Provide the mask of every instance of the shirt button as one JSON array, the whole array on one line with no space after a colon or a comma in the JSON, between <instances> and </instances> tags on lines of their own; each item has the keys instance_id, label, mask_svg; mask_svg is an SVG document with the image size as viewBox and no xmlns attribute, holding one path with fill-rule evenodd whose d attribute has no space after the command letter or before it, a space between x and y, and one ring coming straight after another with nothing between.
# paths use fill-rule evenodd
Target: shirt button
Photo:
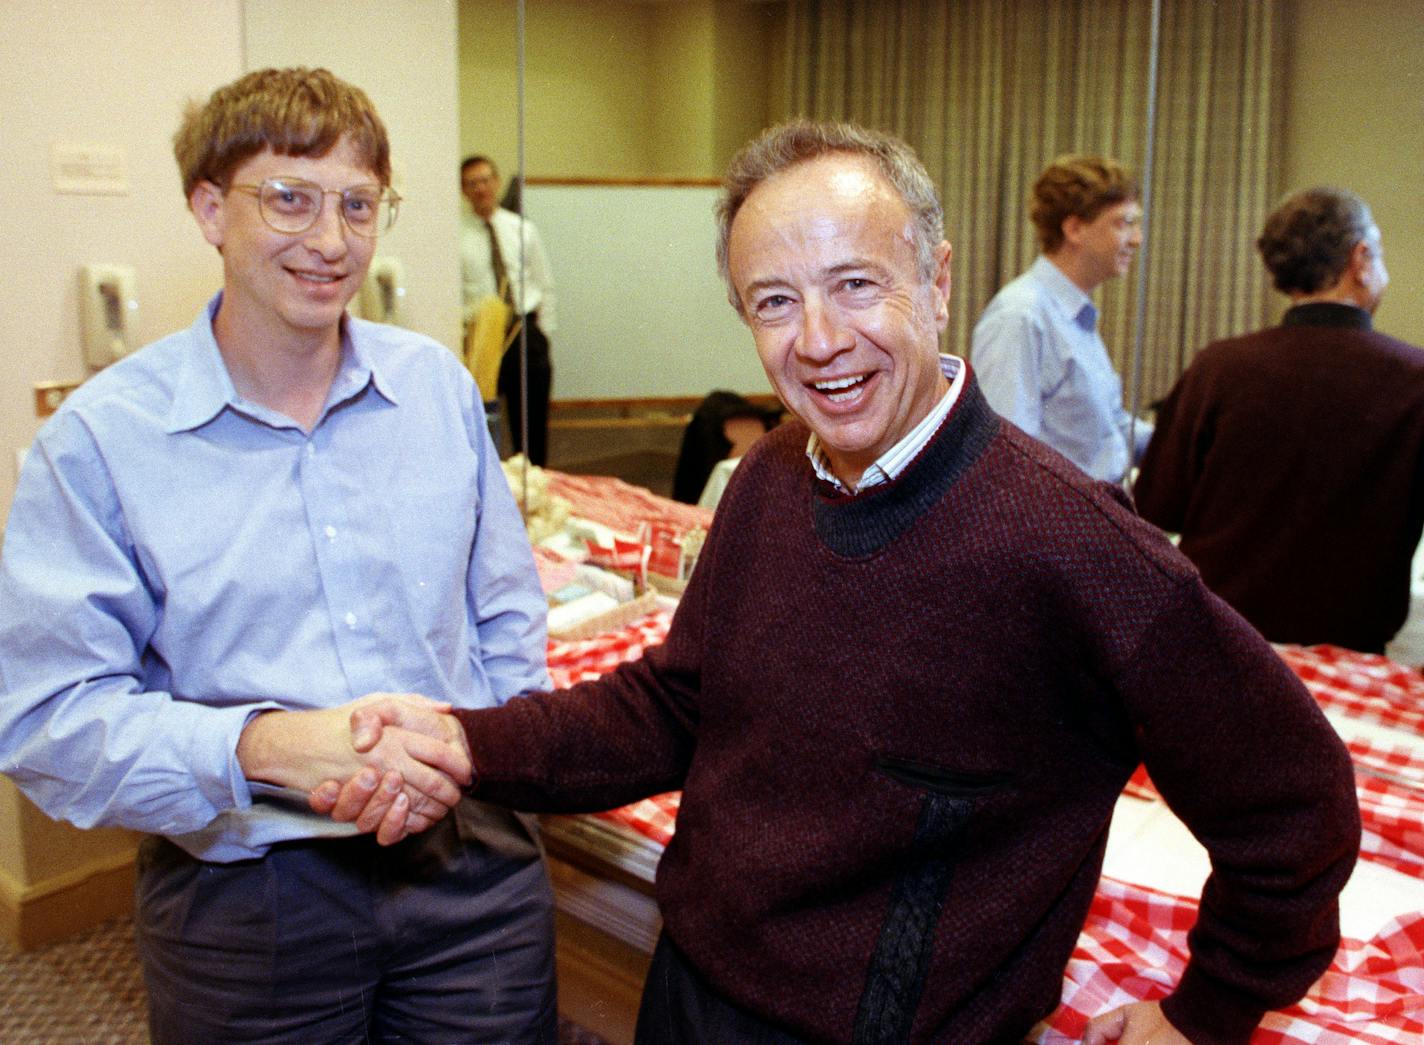
<instances>
[{"instance_id":1,"label":"shirt button","mask_svg":"<svg viewBox=\"0 0 1424 1045\"><path fill-rule=\"evenodd\" d=\"M349 611L344 618L346 625L350 628L354 629L357 623L357 619L355 614Z\"/></svg>"},{"instance_id":2,"label":"shirt button","mask_svg":"<svg viewBox=\"0 0 1424 1045\"><path fill-rule=\"evenodd\" d=\"M328 539L334 539L337 532L334 526L328 525L324 528L324 532Z\"/></svg>"},{"instance_id":3,"label":"shirt button","mask_svg":"<svg viewBox=\"0 0 1424 1045\"><path fill-rule=\"evenodd\" d=\"M309 442L305 446L305 451L308 457L313 456L315 452L315 448L313 443Z\"/></svg>"}]
</instances>

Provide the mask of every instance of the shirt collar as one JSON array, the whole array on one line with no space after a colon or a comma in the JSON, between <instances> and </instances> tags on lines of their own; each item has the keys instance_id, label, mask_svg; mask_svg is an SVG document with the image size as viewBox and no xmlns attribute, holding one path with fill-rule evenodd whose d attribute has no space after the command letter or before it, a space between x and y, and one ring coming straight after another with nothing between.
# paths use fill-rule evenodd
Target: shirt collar
<instances>
[{"instance_id":1,"label":"shirt collar","mask_svg":"<svg viewBox=\"0 0 1424 1045\"><path fill-rule=\"evenodd\" d=\"M939 355L940 370L950 382L949 388L930 412L908 433L867 468L856 488L852 491L834 473L823 445L814 431L809 435L806 453L817 476L841 491L852 494L892 481L899 476L936 433L957 400L965 383L966 368L960 358L949 355Z\"/></svg>"},{"instance_id":2,"label":"shirt collar","mask_svg":"<svg viewBox=\"0 0 1424 1045\"><path fill-rule=\"evenodd\" d=\"M166 431L170 434L196 429L208 423L229 407L252 415L254 405L243 400L236 391L216 341L212 326L223 297L219 290L189 328L193 350L185 354L168 418ZM359 396L368 385L393 404L397 402L388 380L384 379L365 336L347 314L341 321L341 360L322 415L323 419L334 406Z\"/></svg>"},{"instance_id":3,"label":"shirt collar","mask_svg":"<svg viewBox=\"0 0 1424 1045\"><path fill-rule=\"evenodd\" d=\"M1070 279L1057 265L1044 255L1039 255L1031 267L1035 276L1048 292L1050 298L1068 318L1090 332L1096 328L1097 310L1090 295Z\"/></svg>"}]
</instances>

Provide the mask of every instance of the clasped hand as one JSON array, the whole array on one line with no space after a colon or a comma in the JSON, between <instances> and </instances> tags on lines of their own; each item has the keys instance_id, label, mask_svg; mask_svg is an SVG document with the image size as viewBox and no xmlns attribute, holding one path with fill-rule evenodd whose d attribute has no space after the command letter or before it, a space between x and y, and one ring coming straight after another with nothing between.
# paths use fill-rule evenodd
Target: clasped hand
<instances>
[{"instance_id":1,"label":"clasped hand","mask_svg":"<svg viewBox=\"0 0 1424 1045\"><path fill-rule=\"evenodd\" d=\"M450 713L451 706L416 694L373 693L341 707L317 710L264 712L251 720L238 741L238 760L247 778L308 792L311 808L340 822L354 822L361 831L375 831L380 844L389 845L433 825L452 809L471 780L472 767L462 728Z\"/></svg>"},{"instance_id":2,"label":"clasped hand","mask_svg":"<svg viewBox=\"0 0 1424 1045\"><path fill-rule=\"evenodd\" d=\"M353 822L362 832L374 832L379 843L387 846L433 825L458 803L462 789L472 781L472 766L463 728L450 712L451 706L409 694L371 694L352 705L343 733L349 751L362 760L375 758L384 772L379 777L374 764L356 771L345 768L323 774L320 782L312 786L307 800L314 811L340 822Z\"/></svg>"}]
</instances>

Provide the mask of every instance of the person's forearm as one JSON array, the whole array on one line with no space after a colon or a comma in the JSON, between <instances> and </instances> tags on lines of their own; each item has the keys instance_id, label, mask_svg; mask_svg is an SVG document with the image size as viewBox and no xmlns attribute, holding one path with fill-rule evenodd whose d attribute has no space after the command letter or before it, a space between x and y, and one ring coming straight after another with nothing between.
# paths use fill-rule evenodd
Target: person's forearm
<instances>
[{"instance_id":1,"label":"person's forearm","mask_svg":"<svg viewBox=\"0 0 1424 1045\"><path fill-rule=\"evenodd\" d=\"M469 762L459 738L443 741L397 728L384 731L376 742L359 751L352 738L352 711L377 699L412 703L442 715L449 706L428 701L418 695L372 695L336 708L304 711L272 711L251 719L238 741L236 755L245 778L309 792L327 779L350 779L368 767L378 773L400 772L412 801L424 795L449 808L459 800L461 786L469 781Z\"/></svg>"},{"instance_id":2,"label":"person's forearm","mask_svg":"<svg viewBox=\"0 0 1424 1045\"><path fill-rule=\"evenodd\" d=\"M301 749L299 736L311 733L311 728L302 729L304 712L270 711L255 715L240 735L235 754L245 779L285 787L300 788L303 765L312 766L312 759L300 760ZM350 770L356 773L360 768L353 751ZM319 751L313 749L310 754L319 756ZM333 769L341 768L333 764Z\"/></svg>"},{"instance_id":3,"label":"person's forearm","mask_svg":"<svg viewBox=\"0 0 1424 1045\"><path fill-rule=\"evenodd\" d=\"M0 767L47 815L83 827L117 827L170 836L199 831L224 811L242 807L249 798L233 753L242 729L253 713L271 706L261 703L215 708L159 690L142 690L137 679L119 675L68 683L82 669L70 664L41 665L33 671L19 658L5 656L3 662L11 686L0 706Z\"/></svg>"}]
</instances>

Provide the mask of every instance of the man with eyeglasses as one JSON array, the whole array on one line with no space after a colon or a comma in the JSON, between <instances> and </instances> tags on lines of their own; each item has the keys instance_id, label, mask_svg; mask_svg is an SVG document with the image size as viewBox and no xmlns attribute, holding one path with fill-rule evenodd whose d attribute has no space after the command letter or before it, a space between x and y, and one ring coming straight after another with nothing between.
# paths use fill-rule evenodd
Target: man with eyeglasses
<instances>
[{"instance_id":1,"label":"man with eyeglasses","mask_svg":"<svg viewBox=\"0 0 1424 1045\"><path fill-rule=\"evenodd\" d=\"M155 1041L553 1041L552 900L533 831L519 817L459 798L470 764L459 746L389 729L379 750L358 756L350 744L350 713L375 694L432 709L489 707L546 684L544 602L527 540L467 371L447 348L412 332L353 319L345 311L396 212L386 131L365 93L320 69L252 72L188 111L174 141L185 194L202 234L222 255L224 286L191 326L115 364L77 390L38 435L20 478L0 565L0 766L46 813L82 826L115 825L146 832L138 864L136 928ZM410 810L412 836L390 848L306 809L305 791L335 773Z\"/></svg>"}]
</instances>

